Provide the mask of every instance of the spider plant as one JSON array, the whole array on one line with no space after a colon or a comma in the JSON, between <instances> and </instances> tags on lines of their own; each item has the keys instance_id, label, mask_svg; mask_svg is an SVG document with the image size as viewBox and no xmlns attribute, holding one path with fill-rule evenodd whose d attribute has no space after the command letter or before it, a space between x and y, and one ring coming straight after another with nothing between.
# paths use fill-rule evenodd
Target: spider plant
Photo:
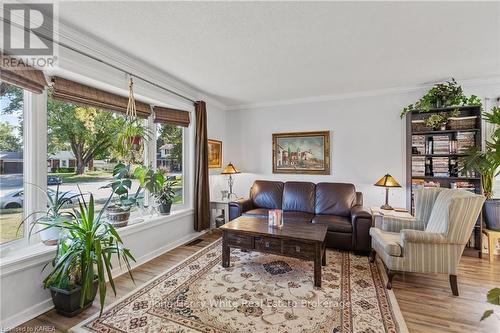
<instances>
[{"instance_id":1,"label":"spider plant","mask_svg":"<svg viewBox=\"0 0 500 333\"><path fill-rule=\"evenodd\" d=\"M53 269L43 281L44 287L52 287L64 289L71 288L76 285L81 288L80 301L81 308L95 297L93 292L94 281L97 281L100 300L100 315L102 313L106 296L106 276L108 279L111 287L116 296L116 291L112 273L112 258L115 254L121 266L123 261L133 281L133 277L131 271L130 260L136 261L129 250L123 246L123 242L113 226L103 218L103 214L113 194L109 197L102 210L96 214L94 198L91 193L88 204L82 193L79 199L79 209L71 213L72 219L56 221L52 227L57 227L66 232L61 233L55 257L52 262Z\"/></svg>"},{"instance_id":2,"label":"spider plant","mask_svg":"<svg viewBox=\"0 0 500 333\"><path fill-rule=\"evenodd\" d=\"M73 199L79 197L79 195L70 195L70 191L61 192L58 184L55 192L49 189L45 190L38 186L30 183L29 185L33 186L44 194L47 200L47 209L44 211L36 211L28 215L21 223L18 228L18 229L27 221L33 217L33 222L30 227L29 235L33 234L33 230L38 224L39 228L35 233L40 233L41 240L48 245L55 245L58 239L60 230L56 228L52 228L52 226L55 222L65 220L69 218L68 213L63 211L63 209L68 207L68 205L73 203Z\"/></svg>"}]
</instances>

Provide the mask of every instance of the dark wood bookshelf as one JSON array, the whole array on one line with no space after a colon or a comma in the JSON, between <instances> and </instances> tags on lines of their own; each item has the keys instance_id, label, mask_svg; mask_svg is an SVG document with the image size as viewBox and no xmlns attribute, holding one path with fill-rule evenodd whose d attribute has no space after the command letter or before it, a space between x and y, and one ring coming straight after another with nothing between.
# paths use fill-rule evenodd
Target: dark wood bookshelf
<instances>
[{"instance_id":1,"label":"dark wood bookshelf","mask_svg":"<svg viewBox=\"0 0 500 333\"><path fill-rule=\"evenodd\" d=\"M413 198L413 180L424 182L424 187L431 182L441 187L450 188L453 182L467 182L474 186L474 193L481 193L481 180L479 175L461 176L462 175L451 174L451 167L449 166L450 176L434 176L432 172L417 176L412 174L413 166L413 157L423 157L425 162L430 159L429 163L432 163L432 158L446 157L458 160L460 157L467 156L464 152L442 153L435 154L427 152L427 147L429 139L437 135L441 136L446 135L452 140L456 140L458 132L465 132L474 133L474 145L480 149L482 145L481 140L482 136L481 129L481 106L458 106L456 107L435 108L425 112L420 112L416 111L406 115L406 162L407 208L414 215ZM420 121L424 120L432 114L444 112L448 112L458 110L460 115L456 118L470 117L472 116L476 117L475 126L469 126L463 129L447 128L442 130L426 129L413 132L412 121ZM481 256L482 242L482 225L480 217L471 236L471 241L473 241L473 246L467 246L464 255ZM424 153L416 153L412 148L413 136L425 136Z\"/></svg>"}]
</instances>

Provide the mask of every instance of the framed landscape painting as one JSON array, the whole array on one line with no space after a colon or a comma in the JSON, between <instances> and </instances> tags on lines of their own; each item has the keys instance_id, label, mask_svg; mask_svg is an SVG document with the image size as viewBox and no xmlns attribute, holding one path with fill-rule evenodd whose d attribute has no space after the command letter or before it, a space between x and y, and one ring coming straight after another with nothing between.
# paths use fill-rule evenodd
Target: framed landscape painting
<instances>
[{"instance_id":1,"label":"framed landscape painting","mask_svg":"<svg viewBox=\"0 0 500 333\"><path fill-rule=\"evenodd\" d=\"M273 173L317 174L330 175L330 131L319 131L317 132L307 132L281 133L273 134Z\"/></svg>"},{"instance_id":2,"label":"framed landscape painting","mask_svg":"<svg viewBox=\"0 0 500 333\"><path fill-rule=\"evenodd\" d=\"M222 141L208 139L208 167L211 168L221 168L222 166Z\"/></svg>"}]
</instances>

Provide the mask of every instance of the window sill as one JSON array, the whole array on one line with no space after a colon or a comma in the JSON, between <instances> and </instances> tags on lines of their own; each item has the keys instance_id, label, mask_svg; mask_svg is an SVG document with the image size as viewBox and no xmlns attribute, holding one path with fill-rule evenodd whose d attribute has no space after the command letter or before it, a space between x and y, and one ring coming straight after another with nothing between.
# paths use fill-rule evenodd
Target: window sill
<instances>
[{"instance_id":1,"label":"window sill","mask_svg":"<svg viewBox=\"0 0 500 333\"><path fill-rule=\"evenodd\" d=\"M32 244L22 249L11 251L0 257L0 278L16 272L20 270L24 270L37 265L44 264L53 259L56 250L56 246L48 246L40 242L41 243ZM117 231L122 238L166 223L170 223L194 213L194 209L183 209L174 212L170 215L149 216L144 218L133 218L126 227L118 228Z\"/></svg>"}]
</instances>

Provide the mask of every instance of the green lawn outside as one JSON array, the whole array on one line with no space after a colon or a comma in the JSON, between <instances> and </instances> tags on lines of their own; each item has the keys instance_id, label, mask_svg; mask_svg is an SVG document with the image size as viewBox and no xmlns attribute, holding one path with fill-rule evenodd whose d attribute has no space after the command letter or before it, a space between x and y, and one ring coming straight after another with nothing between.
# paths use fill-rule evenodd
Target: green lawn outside
<instances>
[{"instance_id":1,"label":"green lawn outside","mask_svg":"<svg viewBox=\"0 0 500 333\"><path fill-rule=\"evenodd\" d=\"M88 171L81 175L77 175L74 173L49 173L48 176L56 176L61 177L63 183L74 183L95 182L113 179L112 178L112 173L105 171Z\"/></svg>"},{"instance_id":2,"label":"green lawn outside","mask_svg":"<svg viewBox=\"0 0 500 333\"><path fill-rule=\"evenodd\" d=\"M17 229L20 224L22 220L22 209L2 209L0 212L0 244L22 237L24 228L20 228L19 233L17 233Z\"/></svg>"}]
</instances>

